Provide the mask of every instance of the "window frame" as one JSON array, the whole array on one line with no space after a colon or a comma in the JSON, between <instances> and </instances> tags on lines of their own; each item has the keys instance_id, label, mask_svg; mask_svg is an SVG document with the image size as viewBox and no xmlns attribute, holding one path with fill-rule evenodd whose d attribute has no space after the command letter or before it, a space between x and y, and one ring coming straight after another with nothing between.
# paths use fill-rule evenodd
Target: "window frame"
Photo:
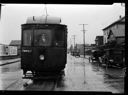
<instances>
[{"instance_id":1,"label":"window frame","mask_svg":"<svg viewBox=\"0 0 128 95\"><path fill-rule=\"evenodd\" d=\"M51 46L52 44L52 31L53 30L49 29L45 28L47 29L43 28L41 29L34 29L33 34L33 38L34 38L33 42L33 46L38 47L47 46ZM43 35L43 33L47 35L49 39L49 42L43 45L35 44L36 42L35 43L36 37L36 33L34 32L39 32L41 30L45 31L46 30L47 31L48 29L49 33L45 32L42 32ZM49 38L49 36L50 36L50 37Z\"/></svg>"},{"instance_id":2,"label":"window frame","mask_svg":"<svg viewBox=\"0 0 128 95\"><path fill-rule=\"evenodd\" d=\"M64 29L60 28L55 28L54 31L54 46L60 47L64 47L65 45L65 33ZM55 39L57 38L56 34L59 34L55 32L60 32L61 36L62 37L64 37L60 40Z\"/></svg>"},{"instance_id":3,"label":"window frame","mask_svg":"<svg viewBox=\"0 0 128 95\"><path fill-rule=\"evenodd\" d=\"M22 46L28 46L28 47L33 45L33 30L32 29L25 29L22 31ZM25 45L24 40L25 36L24 38L24 33L27 32L29 32L27 31L29 30L30 33L31 31L30 35L31 33L31 41L29 45Z\"/></svg>"}]
</instances>

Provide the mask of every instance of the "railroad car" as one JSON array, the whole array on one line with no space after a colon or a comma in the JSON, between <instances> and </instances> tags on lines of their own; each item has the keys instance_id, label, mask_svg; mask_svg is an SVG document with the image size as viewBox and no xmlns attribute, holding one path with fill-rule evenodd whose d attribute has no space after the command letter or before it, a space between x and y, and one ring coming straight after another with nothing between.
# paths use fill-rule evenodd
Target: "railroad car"
<instances>
[{"instance_id":1,"label":"railroad car","mask_svg":"<svg viewBox=\"0 0 128 95\"><path fill-rule=\"evenodd\" d=\"M8 50L7 53L8 51L8 56L17 56L18 55L18 51L16 46L8 46Z\"/></svg>"},{"instance_id":2,"label":"railroad car","mask_svg":"<svg viewBox=\"0 0 128 95\"><path fill-rule=\"evenodd\" d=\"M7 48L6 50L7 46L5 45L0 45L0 57L7 56L8 55Z\"/></svg>"},{"instance_id":3,"label":"railroad car","mask_svg":"<svg viewBox=\"0 0 128 95\"><path fill-rule=\"evenodd\" d=\"M17 47L15 46L4 45L0 45L0 55L1 57L8 56L17 56Z\"/></svg>"},{"instance_id":4,"label":"railroad car","mask_svg":"<svg viewBox=\"0 0 128 95\"><path fill-rule=\"evenodd\" d=\"M67 25L61 24L60 25L61 20L59 18L55 17L51 17L47 16L48 17L41 16L39 17L29 17L26 22L26 23L21 25L22 29L21 46L21 68L23 71L24 78L28 78L27 73L28 71L31 72L31 77L35 77L42 76L45 74L47 75L48 74L60 72L65 68L67 57Z\"/></svg>"}]
</instances>

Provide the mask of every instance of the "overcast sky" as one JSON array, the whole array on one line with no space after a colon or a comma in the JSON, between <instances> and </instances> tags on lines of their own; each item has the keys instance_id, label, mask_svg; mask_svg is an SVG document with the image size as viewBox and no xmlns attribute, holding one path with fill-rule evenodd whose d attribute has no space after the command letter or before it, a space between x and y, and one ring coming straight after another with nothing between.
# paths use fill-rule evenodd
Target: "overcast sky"
<instances>
[{"instance_id":1,"label":"overcast sky","mask_svg":"<svg viewBox=\"0 0 128 95\"><path fill-rule=\"evenodd\" d=\"M118 20L120 15L123 16L125 15L125 7L122 7L120 3L116 3L112 5L85 5L87 4L81 5L69 5L71 4L65 5L67 4L63 5L47 4L47 11L49 16L54 16L61 17L61 23L67 25L68 27L68 41L69 45L71 42L73 45L73 39L72 35L76 35L76 43L83 43L83 33L81 30L83 29L81 24L89 24L85 26L85 30L87 30L85 34L85 42L89 44L91 44L95 42L95 37L99 35L103 35L103 33L102 29L106 27L108 25L117 20ZM4 6L2 6L1 20L0 23L0 43L5 44L9 44L11 40L20 40L21 38L21 24L27 23L26 22L27 17L34 16L38 16L45 15L45 5L43 4L7 4Z\"/></svg>"}]
</instances>

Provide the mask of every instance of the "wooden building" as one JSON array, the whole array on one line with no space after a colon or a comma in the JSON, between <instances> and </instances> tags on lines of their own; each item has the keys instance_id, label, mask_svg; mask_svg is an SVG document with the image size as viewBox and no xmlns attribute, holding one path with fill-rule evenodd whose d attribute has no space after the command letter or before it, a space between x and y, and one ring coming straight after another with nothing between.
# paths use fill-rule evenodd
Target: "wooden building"
<instances>
[{"instance_id":1,"label":"wooden building","mask_svg":"<svg viewBox=\"0 0 128 95\"><path fill-rule=\"evenodd\" d=\"M119 44L123 42L124 42L125 38L125 17L123 17L118 20L114 22L108 26L103 29L103 41L104 45L109 42L115 41Z\"/></svg>"}]
</instances>

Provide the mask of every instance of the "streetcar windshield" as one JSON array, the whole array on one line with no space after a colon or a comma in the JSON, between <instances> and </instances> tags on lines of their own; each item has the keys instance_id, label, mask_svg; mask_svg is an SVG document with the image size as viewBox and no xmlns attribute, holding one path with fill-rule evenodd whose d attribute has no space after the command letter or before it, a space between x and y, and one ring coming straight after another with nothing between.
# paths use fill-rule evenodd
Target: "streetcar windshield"
<instances>
[{"instance_id":1,"label":"streetcar windshield","mask_svg":"<svg viewBox=\"0 0 128 95\"><path fill-rule=\"evenodd\" d=\"M32 42L32 31L30 30L24 30L23 33L23 46L31 46Z\"/></svg>"},{"instance_id":2,"label":"streetcar windshield","mask_svg":"<svg viewBox=\"0 0 128 95\"><path fill-rule=\"evenodd\" d=\"M45 29L37 29L39 30L35 30L34 33L34 46L50 46L51 44L51 30Z\"/></svg>"}]
</instances>

